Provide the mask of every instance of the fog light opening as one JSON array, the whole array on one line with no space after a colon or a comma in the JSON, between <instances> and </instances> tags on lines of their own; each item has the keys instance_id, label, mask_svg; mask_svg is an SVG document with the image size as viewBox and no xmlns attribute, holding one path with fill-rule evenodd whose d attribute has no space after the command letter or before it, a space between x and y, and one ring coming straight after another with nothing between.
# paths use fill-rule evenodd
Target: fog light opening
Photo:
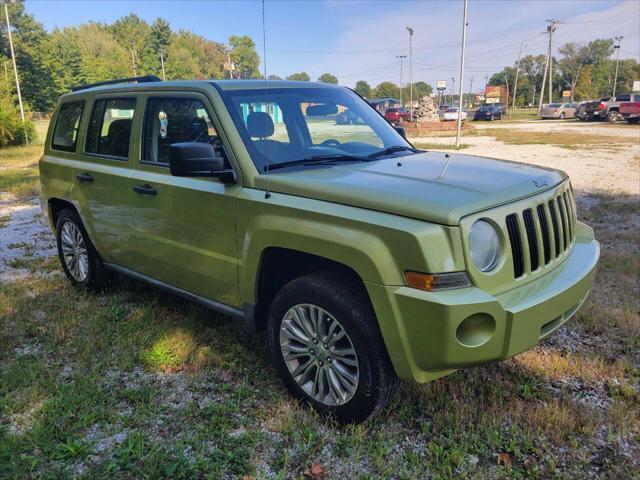
<instances>
[{"instance_id":1,"label":"fog light opening","mask_svg":"<svg viewBox=\"0 0 640 480\"><path fill-rule=\"evenodd\" d=\"M491 315L484 313L477 313L468 317L461 322L457 328L456 335L458 342L467 347L478 347L488 342L494 334L496 326L495 320Z\"/></svg>"}]
</instances>

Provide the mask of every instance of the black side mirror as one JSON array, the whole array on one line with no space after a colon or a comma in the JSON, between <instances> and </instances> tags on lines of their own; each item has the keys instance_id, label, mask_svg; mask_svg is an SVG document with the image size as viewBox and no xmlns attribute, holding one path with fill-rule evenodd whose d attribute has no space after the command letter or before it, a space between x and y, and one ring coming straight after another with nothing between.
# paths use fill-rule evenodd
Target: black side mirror
<instances>
[{"instance_id":1,"label":"black side mirror","mask_svg":"<svg viewBox=\"0 0 640 480\"><path fill-rule=\"evenodd\" d=\"M395 130L405 139L406 139L406 131L404 127L398 126L394 126Z\"/></svg>"},{"instance_id":2,"label":"black side mirror","mask_svg":"<svg viewBox=\"0 0 640 480\"><path fill-rule=\"evenodd\" d=\"M184 177L216 177L225 183L235 183L236 179L235 172L230 169L225 169L225 160L223 156L217 155L212 145L207 143L191 142L171 144L169 148L169 155L170 171L173 176Z\"/></svg>"}]
</instances>

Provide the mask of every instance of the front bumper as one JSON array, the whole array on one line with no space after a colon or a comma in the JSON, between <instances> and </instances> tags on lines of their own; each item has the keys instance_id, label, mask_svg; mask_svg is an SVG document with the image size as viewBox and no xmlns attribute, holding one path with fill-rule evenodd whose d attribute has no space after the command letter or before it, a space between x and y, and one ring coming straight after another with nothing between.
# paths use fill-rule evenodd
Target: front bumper
<instances>
[{"instance_id":1,"label":"front bumper","mask_svg":"<svg viewBox=\"0 0 640 480\"><path fill-rule=\"evenodd\" d=\"M590 227L577 222L576 237L571 253L562 263L545 275L500 294L493 296L477 288L469 288L439 292L426 292L402 286L396 287L367 284L391 360L398 375L402 378L425 382L450 373L456 369L506 359L532 347L571 318L585 299L593 283L600 249Z\"/></svg>"}]
</instances>

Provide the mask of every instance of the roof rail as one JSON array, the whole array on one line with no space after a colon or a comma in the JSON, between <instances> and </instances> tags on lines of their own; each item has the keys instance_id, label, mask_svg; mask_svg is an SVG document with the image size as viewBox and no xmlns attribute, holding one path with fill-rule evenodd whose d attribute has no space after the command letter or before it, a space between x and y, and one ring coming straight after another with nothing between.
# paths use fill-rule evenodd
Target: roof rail
<instances>
[{"instance_id":1,"label":"roof rail","mask_svg":"<svg viewBox=\"0 0 640 480\"><path fill-rule=\"evenodd\" d=\"M99 82L73 87L70 91L78 91L95 87L101 86L118 84L123 83L131 83L133 82L140 83L159 82L163 80L154 75L145 75L147 76L135 77L131 77Z\"/></svg>"}]
</instances>

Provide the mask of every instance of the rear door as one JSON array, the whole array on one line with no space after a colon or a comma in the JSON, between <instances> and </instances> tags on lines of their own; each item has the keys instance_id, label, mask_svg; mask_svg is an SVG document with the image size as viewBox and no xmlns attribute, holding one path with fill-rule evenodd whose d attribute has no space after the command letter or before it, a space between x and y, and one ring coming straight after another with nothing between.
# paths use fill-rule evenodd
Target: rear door
<instances>
[{"instance_id":1,"label":"rear door","mask_svg":"<svg viewBox=\"0 0 640 480\"><path fill-rule=\"evenodd\" d=\"M87 106L90 113L85 123L80 160L73 171L74 187L74 198L78 201L82 215L92 240L105 261L126 265L130 258L133 227L130 204L132 196L129 189L128 180L132 166L129 153L131 149L133 127L138 119L138 100L134 93L96 96Z\"/></svg>"},{"instance_id":2,"label":"rear door","mask_svg":"<svg viewBox=\"0 0 640 480\"><path fill-rule=\"evenodd\" d=\"M204 142L212 144L218 153L226 155L218 123L208 98L199 93L167 93L145 95L145 109L140 149L136 156L135 169L129 180L129 190L134 192L133 211L135 230L135 259L131 269L171 285L228 305L240 307L237 274L237 254L235 236L235 198L241 188L239 184L225 184L215 178L188 178L171 176L169 169L169 145L180 142Z\"/></svg>"}]
</instances>

